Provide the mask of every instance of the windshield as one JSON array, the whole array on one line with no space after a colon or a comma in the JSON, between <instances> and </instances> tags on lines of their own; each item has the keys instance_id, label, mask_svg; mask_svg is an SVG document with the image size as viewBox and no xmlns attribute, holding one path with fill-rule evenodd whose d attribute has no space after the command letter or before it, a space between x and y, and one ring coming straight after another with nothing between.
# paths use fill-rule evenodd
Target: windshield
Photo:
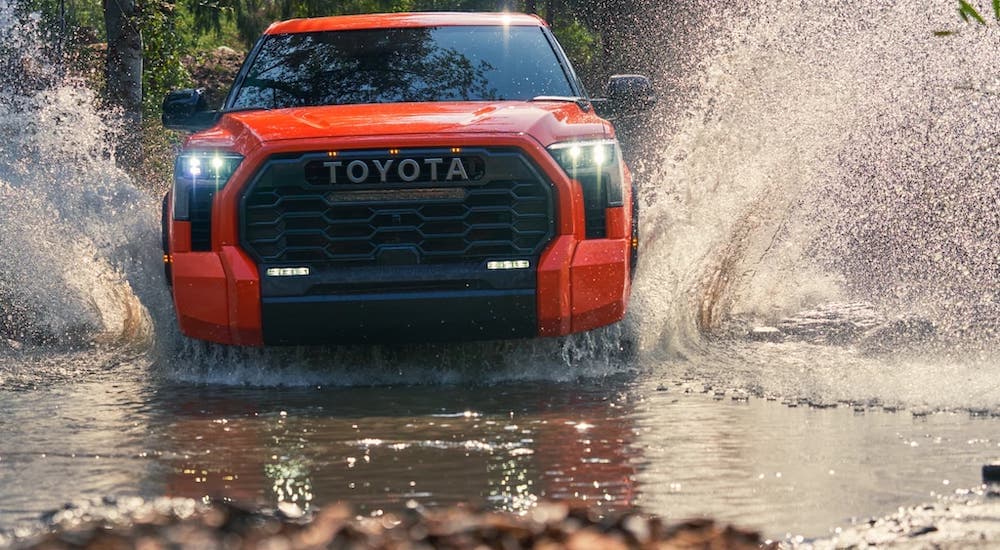
<instances>
[{"instance_id":1,"label":"windshield","mask_svg":"<svg viewBox=\"0 0 1000 550\"><path fill-rule=\"evenodd\" d=\"M268 36L264 40L229 108L233 110L368 103L509 100L528 100L538 96L572 96L576 94L553 48L540 27L475 26L464 27L409 28L319 32Z\"/></svg>"}]
</instances>

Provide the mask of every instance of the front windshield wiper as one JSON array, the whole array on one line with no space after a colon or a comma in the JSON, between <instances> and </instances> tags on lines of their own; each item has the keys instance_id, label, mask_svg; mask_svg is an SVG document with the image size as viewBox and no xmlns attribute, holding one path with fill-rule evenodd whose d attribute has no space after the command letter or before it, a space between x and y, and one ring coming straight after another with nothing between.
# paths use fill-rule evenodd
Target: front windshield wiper
<instances>
[{"instance_id":1,"label":"front windshield wiper","mask_svg":"<svg viewBox=\"0 0 1000 550\"><path fill-rule=\"evenodd\" d=\"M530 101L534 102L539 101L566 102L571 102L575 103L584 111L589 111L591 107L590 99L578 96L557 96L541 95L532 98Z\"/></svg>"}]
</instances>

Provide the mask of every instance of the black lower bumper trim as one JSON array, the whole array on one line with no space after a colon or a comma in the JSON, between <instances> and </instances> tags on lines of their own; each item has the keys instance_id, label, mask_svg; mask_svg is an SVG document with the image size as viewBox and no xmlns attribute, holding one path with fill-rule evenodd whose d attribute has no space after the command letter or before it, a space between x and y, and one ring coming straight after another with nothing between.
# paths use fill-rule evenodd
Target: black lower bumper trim
<instances>
[{"instance_id":1,"label":"black lower bumper trim","mask_svg":"<svg viewBox=\"0 0 1000 550\"><path fill-rule=\"evenodd\" d=\"M263 337L265 345L306 345L371 343L406 343L526 338L537 336L536 293L534 289L522 290L482 290L410 292L293 297L265 297L262 306Z\"/></svg>"}]
</instances>

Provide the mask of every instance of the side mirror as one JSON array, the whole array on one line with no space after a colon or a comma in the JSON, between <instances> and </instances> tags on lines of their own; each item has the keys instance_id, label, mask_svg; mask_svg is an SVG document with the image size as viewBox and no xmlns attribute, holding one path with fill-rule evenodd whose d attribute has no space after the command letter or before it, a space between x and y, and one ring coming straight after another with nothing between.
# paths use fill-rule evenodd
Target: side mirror
<instances>
[{"instance_id":1,"label":"side mirror","mask_svg":"<svg viewBox=\"0 0 1000 550\"><path fill-rule=\"evenodd\" d=\"M211 127L218 121L219 113L208 109L203 89L183 89L169 92L164 99L162 106L162 124L169 129L192 132L203 130Z\"/></svg>"},{"instance_id":2,"label":"side mirror","mask_svg":"<svg viewBox=\"0 0 1000 550\"><path fill-rule=\"evenodd\" d=\"M610 77L607 86L607 97L602 100L597 100L595 105L600 113L610 116L635 115L649 110L655 105L658 99L656 95L651 82L645 75L615 75Z\"/></svg>"}]
</instances>

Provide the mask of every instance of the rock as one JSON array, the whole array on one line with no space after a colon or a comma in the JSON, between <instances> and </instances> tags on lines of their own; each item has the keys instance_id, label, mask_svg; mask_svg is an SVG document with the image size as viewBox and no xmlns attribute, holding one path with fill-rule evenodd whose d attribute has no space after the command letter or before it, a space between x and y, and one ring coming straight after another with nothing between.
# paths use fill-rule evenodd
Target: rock
<instances>
[{"instance_id":1,"label":"rock","mask_svg":"<svg viewBox=\"0 0 1000 550\"><path fill-rule=\"evenodd\" d=\"M524 516L458 507L432 512L407 511L398 517L390 514L377 518L357 519L346 505L331 506L297 520L288 517L286 512L252 511L223 502L185 506L181 499L162 499L152 503L130 504L130 512L106 503L84 509L62 510L53 515L50 530L13 544L16 548L57 549L82 548L281 548L292 550L311 548L368 548L377 549L418 548L467 549L478 548L615 549L666 548L760 549L764 544L758 533L727 526L721 527L711 520L693 520L665 528L660 518L634 512L601 516L594 510L562 503L543 503Z\"/></svg>"},{"instance_id":2,"label":"rock","mask_svg":"<svg viewBox=\"0 0 1000 550\"><path fill-rule=\"evenodd\" d=\"M913 538L933 533L938 531L938 528L935 526L921 526L908 533L909 537Z\"/></svg>"},{"instance_id":3,"label":"rock","mask_svg":"<svg viewBox=\"0 0 1000 550\"><path fill-rule=\"evenodd\" d=\"M766 326L759 326L751 329L749 333L749 337L752 341L771 342L781 342L784 338L784 334L778 328Z\"/></svg>"},{"instance_id":4,"label":"rock","mask_svg":"<svg viewBox=\"0 0 1000 550\"><path fill-rule=\"evenodd\" d=\"M993 462L995 463L987 464L982 466L982 479L984 484L993 484L1000 483L1000 462Z\"/></svg>"},{"instance_id":5,"label":"rock","mask_svg":"<svg viewBox=\"0 0 1000 550\"><path fill-rule=\"evenodd\" d=\"M303 517L305 513L297 504L283 501L277 504L277 509L281 517L294 520Z\"/></svg>"}]
</instances>

